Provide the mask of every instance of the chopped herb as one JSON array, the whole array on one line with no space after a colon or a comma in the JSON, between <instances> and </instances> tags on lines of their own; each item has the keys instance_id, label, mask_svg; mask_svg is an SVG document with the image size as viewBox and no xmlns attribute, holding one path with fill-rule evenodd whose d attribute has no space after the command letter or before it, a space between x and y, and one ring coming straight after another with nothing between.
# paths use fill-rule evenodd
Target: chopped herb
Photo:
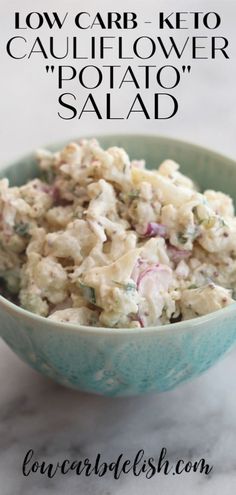
<instances>
[{"instance_id":1,"label":"chopped herb","mask_svg":"<svg viewBox=\"0 0 236 495\"><path fill-rule=\"evenodd\" d=\"M79 211L75 211L73 214L73 218L82 219L83 218L83 214L84 212Z\"/></svg>"},{"instance_id":2,"label":"chopped herb","mask_svg":"<svg viewBox=\"0 0 236 495\"><path fill-rule=\"evenodd\" d=\"M193 210L192 210L199 225L203 225L206 229L210 229L211 228L215 225L217 218L220 223L220 227L224 226L228 226L227 225L222 217L218 217L215 215L209 216L205 218L200 218L197 211L197 207L194 207Z\"/></svg>"},{"instance_id":3,"label":"chopped herb","mask_svg":"<svg viewBox=\"0 0 236 495\"><path fill-rule=\"evenodd\" d=\"M180 244L185 244L190 240L194 241L198 236L199 234L199 228L197 227L193 227L195 228L190 228L186 231L177 233L177 238Z\"/></svg>"},{"instance_id":4,"label":"chopped herb","mask_svg":"<svg viewBox=\"0 0 236 495\"><path fill-rule=\"evenodd\" d=\"M188 240L188 238L186 234L187 233L178 232L177 235L178 241L182 244L186 244Z\"/></svg>"},{"instance_id":5,"label":"chopped herb","mask_svg":"<svg viewBox=\"0 0 236 495\"><path fill-rule=\"evenodd\" d=\"M203 225L206 229L210 229L215 226L217 221L219 226L218 229L225 227L229 227L228 225L223 218L217 215L208 216L207 218L201 219L196 215L199 225Z\"/></svg>"},{"instance_id":6,"label":"chopped herb","mask_svg":"<svg viewBox=\"0 0 236 495\"><path fill-rule=\"evenodd\" d=\"M102 195L102 191L100 191L94 199L96 200Z\"/></svg>"},{"instance_id":7,"label":"chopped herb","mask_svg":"<svg viewBox=\"0 0 236 495\"><path fill-rule=\"evenodd\" d=\"M197 221L200 226L205 220L199 217L197 209L197 207L194 207L192 211L193 211L193 215L194 214Z\"/></svg>"},{"instance_id":8,"label":"chopped herb","mask_svg":"<svg viewBox=\"0 0 236 495\"><path fill-rule=\"evenodd\" d=\"M217 218L213 216L209 216L206 220L205 218L202 223L203 225L206 229L210 229L210 228L214 227L216 219Z\"/></svg>"},{"instance_id":9,"label":"chopped herb","mask_svg":"<svg viewBox=\"0 0 236 495\"><path fill-rule=\"evenodd\" d=\"M204 219L200 219L199 217L198 224L200 225L204 224L205 220Z\"/></svg>"},{"instance_id":10,"label":"chopped herb","mask_svg":"<svg viewBox=\"0 0 236 495\"><path fill-rule=\"evenodd\" d=\"M51 169L47 170L45 170L41 175L41 180L48 183L48 184L52 184L54 181L56 177L56 173Z\"/></svg>"},{"instance_id":11,"label":"chopped herb","mask_svg":"<svg viewBox=\"0 0 236 495\"><path fill-rule=\"evenodd\" d=\"M225 222L224 218L220 217L219 218L220 227L228 227L230 226L226 223L228 222Z\"/></svg>"},{"instance_id":12,"label":"chopped herb","mask_svg":"<svg viewBox=\"0 0 236 495\"><path fill-rule=\"evenodd\" d=\"M114 283L127 292L128 292L132 291L136 289L136 284L131 282L127 283L128 284L118 282L113 280Z\"/></svg>"},{"instance_id":13,"label":"chopped herb","mask_svg":"<svg viewBox=\"0 0 236 495\"><path fill-rule=\"evenodd\" d=\"M191 285L187 288L191 290L192 289L196 289L199 287L195 284L193 284Z\"/></svg>"},{"instance_id":14,"label":"chopped herb","mask_svg":"<svg viewBox=\"0 0 236 495\"><path fill-rule=\"evenodd\" d=\"M21 237L28 237L29 235L29 225L28 223L20 222L17 224L15 224L14 229L15 233Z\"/></svg>"},{"instance_id":15,"label":"chopped herb","mask_svg":"<svg viewBox=\"0 0 236 495\"><path fill-rule=\"evenodd\" d=\"M128 193L128 197L131 199L134 199L139 198L140 194L140 191L138 190L133 190Z\"/></svg>"},{"instance_id":16,"label":"chopped herb","mask_svg":"<svg viewBox=\"0 0 236 495\"><path fill-rule=\"evenodd\" d=\"M96 296L95 289L86 285L82 282L79 280L78 282L79 286L81 289L83 293L85 299L91 303L94 304L96 304Z\"/></svg>"}]
</instances>

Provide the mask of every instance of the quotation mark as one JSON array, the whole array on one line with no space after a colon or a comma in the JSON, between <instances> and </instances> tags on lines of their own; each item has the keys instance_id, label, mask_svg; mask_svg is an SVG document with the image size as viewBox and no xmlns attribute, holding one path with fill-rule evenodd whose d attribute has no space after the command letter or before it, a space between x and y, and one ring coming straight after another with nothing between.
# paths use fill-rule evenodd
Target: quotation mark
<instances>
[{"instance_id":1,"label":"quotation mark","mask_svg":"<svg viewBox=\"0 0 236 495\"><path fill-rule=\"evenodd\" d=\"M49 72L53 73L55 68L55 66L54 65L48 66L50 65L46 65L46 72L49 73Z\"/></svg>"},{"instance_id":2,"label":"quotation mark","mask_svg":"<svg viewBox=\"0 0 236 495\"><path fill-rule=\"evenodd\" d=\"M186 71L189 73L191 72L191 66L189 65L187 66L183 65L182 68L184 74Z\"/></svg>"}]
</instances>

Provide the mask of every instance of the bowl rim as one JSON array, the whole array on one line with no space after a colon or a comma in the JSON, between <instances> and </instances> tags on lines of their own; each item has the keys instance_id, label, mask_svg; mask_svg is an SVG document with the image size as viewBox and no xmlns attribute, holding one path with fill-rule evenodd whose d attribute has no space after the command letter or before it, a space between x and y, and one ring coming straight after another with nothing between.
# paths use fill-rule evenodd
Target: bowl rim
<instances>
[{"instance_id":1,"label":"bowl rim","mask_svg":"<svg viewBox=\"0 0 236 495\"><path fill-rule=\"evenodd\" d=\"M102 334L124 335L149 333L168 334L178 331L185 331L186 329L200 327L205 324L214 322L214 321L236 313L236 303L216 311L191 319L169 324L144 327L125 328L103 327L95 327L50 320L49 318L38 315L27 310L15 304L6 298L0 295L0 309L5 310L9 313L14 313L15 318L18 315L30 321L40 324L46 328L47 327L62 331L67 329L75 333L82 333L89 334L93 333L97 335ZM96 135L98 141L106 138L123 139L132 138L145 139L155 139L165 141L166 143L171 141L174 145L183 145L188 148L201 151L228 162L228 166L236 167L236 161L225 155L200 145L191 142L173 138L164 135L154 134L130 133L120 134L110 133ZM74 139L63 140L43 146L37 149L54 149L70 142L77 142L83 139L92 139L95 135L88 135L84 136L79 136ZM9 164L7 164L0 169L0 176L24 160L33 157L35 150L26 154Z\"/></svg>"},{"instance_id":2,"label":"bowl rim","mask_svg":"<svg viewBox=\"0 0 236 495\"><path fill-rule=\"evenodd\" d=\"M222 320L224 321L226 317L236 316L236 302L222 309L191 319L169 324L144 327L125 328L103 327L95 327L51 320L49 318L38 315L18 306L7 299L0 295L0 311L6 311L11 314L13 313L16 318L18 316L27 319L30 323L34 322L45 327L54 328L57 332L69 330L75 333L79 333L101 335L111 334L116 336L120 335L124 335L128 336L133 335L151 334L155 333L162 334L171 334L176 332L181 333L191 329L199 328L204 325L217 321Z\"/></svg>"},{"instance_id":3,"label":"bowl rim","mask_svg":"<svg viewBox=\"0 0 236 495\"><path fill-rule=\"evenodd\" d=\"M236 159L207 147L200 144L189 141L190 140L178 139L173 137L160 134L138 133L117 133L109 133L99 134L95 136L93 134L89 134L78 136L74 138L70 138L48 143L44 145L41 145L33 149L29 150L29 152L23 154L18 158L9 163L5 163L1 166L0 171L0 177L3 172L16 166L19 162L30 158L34 158L35 155L38 150L47 149L50 151L51 148L54 152L55 147L56 148L67 144L71 142L78 142L83 139L97 139L97 140L109 138L120 139L128 138L149 139L154 139L161 140L167 143L167 142L171 141L175 145L183 145L190 149L197 151L201 151L211 155L216 158L223 159L227 161L229 166L236 167Z\"/></svg>"}]
</instances>

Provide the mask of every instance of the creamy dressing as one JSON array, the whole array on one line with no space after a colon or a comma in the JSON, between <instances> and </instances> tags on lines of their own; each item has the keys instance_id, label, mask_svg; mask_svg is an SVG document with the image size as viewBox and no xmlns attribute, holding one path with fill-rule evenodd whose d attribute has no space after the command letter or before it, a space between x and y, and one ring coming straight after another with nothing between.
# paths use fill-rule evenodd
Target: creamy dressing
<instances>
[{"instance_id":1,"label":"creamy dressing","mask_svg":"<svg viewBox=\"0 0 236 495\"><path fill-rule=\"evenodd\" d=\"M232 199L223 193L210 190L200 193L191 179L180 173L178 164L168 159L156 169L148 170L143 160L131 160L125 150L114 146L104 151L96 140L71 143L58 153L38 151L40 173L39 177L20 187L10 187L7 179L0 180L0 274L1 282L9 294L17 294L21 306L28 310L56 321L95 326L120 327L144 327L165 324L192 318L215 311L232 303L236 284L236 221Z\"/></svg>"}]
</instances>

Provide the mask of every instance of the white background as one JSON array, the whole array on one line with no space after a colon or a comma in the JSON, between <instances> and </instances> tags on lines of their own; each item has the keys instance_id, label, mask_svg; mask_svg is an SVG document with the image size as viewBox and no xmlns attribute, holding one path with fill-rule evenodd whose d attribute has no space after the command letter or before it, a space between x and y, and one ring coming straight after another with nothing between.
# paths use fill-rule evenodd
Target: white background
<instances>
[{"instance_id":1,"label":"white background","mask_svg":"<svg viewBox=\"0 0 236 495\"><path fill-rule=\"evenodd\" d=\"M177 2L173 0L121 0L117 2L105 0L98 2L94 0L81 1L71 0L32 1L28 0L1 2L0 13L0 30L1 34L0 59L1 74L0 83L0 163L5 163L31 150L48 143L88 134L124 132L135 132L156 133L175 137L201 144L234 157L236 153L235 127L236 121L236 98L235 93L236 65L235 61L236 45L235 23L236 5L235 0L181 0ZM222 25L216 32L204 29L194 30L183 30L175 35L177 40L187 36L208 36L215 35L228 37L230 42L230 61L225 60L220 54L215 61L199 60L192 62L188 55L179 62L173 61L178 66L191 63L192 73L185 76L179 86L173 94L178 97L180 108L177 116L168 121L147 120L134 115L130 120L114 121L98 120L94 117L88 116L80 120L63 121L57 115L59 107L57 101L58 95L56 76L46 75L45 65L51 61L45 61L41 55L35 55L29 60L13 60L6 53L5 46L8 39L16 35L24 36L28 39L27 50L32 44L33 37L40 36L44 41L52 34L57 40L59 50L63 49L66 36L76 35L80 37L82 47L88 35L120 35L120 32L103 31L98 28L83 32L73 27L73 15L80 11L89 11L94 14L98 11L105 13L109 10L134 10L139 14L140 28L136 31L127 31L124 36L129 46L129 40L144 35L153 37L164 34L157 30L155 21L158 11L172 12L178 8L179 11L218 11L222 17ZM40 31L24 30L16 32L14 28L14 11L20 11L23 20L25 14L31 11L55 11L63 13L69 12L68 20L63 31L58 34L58 30L51 31L43 26ZM117 94L113 113L120 114L128 107L136 91L132 84L127 85L123 92ZM145 101L150 108L155 86L144 92ZM78 100L84 98L75 81L67 88L78 95ZM160 66L168 62L158 52L156 58L150 61L155 65ZM101 88L96 92L99 102L103 101L105 89ZM143 19L153 20L153 25L143 24ZM69 59L61 63L71 64ZM165 36L173 35L172 31Z\"/></svg>"}]
</instances>

